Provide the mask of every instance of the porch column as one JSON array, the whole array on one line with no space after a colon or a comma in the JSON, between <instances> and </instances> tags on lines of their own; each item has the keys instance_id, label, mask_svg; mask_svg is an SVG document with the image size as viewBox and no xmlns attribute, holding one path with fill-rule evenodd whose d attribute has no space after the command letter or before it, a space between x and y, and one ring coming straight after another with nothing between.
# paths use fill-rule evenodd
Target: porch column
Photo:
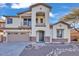
<instances>
[{"instance_id":1,"label":"porch column","mask_svg":"<svg viewBox=\"0 0 79 59\"><path fill-rule=\"evenodd\" d=\"M39 42L39 32L36 32L36 41Z\"/></svg>"}]
</instances>

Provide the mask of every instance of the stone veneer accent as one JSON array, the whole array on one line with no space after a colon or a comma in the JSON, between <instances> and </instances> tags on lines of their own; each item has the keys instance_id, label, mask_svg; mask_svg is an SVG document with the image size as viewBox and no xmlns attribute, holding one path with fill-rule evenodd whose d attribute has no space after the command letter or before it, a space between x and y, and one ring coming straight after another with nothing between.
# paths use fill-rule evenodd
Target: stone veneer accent
<instances>
[{"instance_id":1,"label":"stone veneer accent","mask_svg":"<svg viewBox=\"0 0 79 59\"><path fill-rule=\"evenodd\" d=\"M52 42L60 42L65 43L63 42L68 42L68 39L52 39Z\"/></svg>"},{"instance_id":2,"label":"stone veneer accent","mask_svg":"<svg viewBox=\"0 0 79 59\"><path fill-rule=\"evenodd\" d=\"M36 42L36 37L30 37L30 40L28 41L32 42Z\"/></svg>"},{"instance_id":3,"label":"stone veneer accent","mask_svg":"<svg viewBox=\"0 0 79 59\"><path fill-rule=\"evenodd\" d=\"M44 39L45 42L50 42L50 37L49 36L45 36Z\"/></svg>"}]
</instances>

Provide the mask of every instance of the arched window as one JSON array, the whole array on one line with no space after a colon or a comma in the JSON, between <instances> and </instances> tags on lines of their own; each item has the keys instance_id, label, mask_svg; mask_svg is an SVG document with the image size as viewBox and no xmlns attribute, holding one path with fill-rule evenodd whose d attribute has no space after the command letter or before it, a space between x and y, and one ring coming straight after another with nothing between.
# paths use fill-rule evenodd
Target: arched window
<instances>
[{"instance_id":1,"label":"arched window","mask_svg":"<svg viewBox=\"0 0 79 59\"><path fill-rule=\"evenodd\" d=\"M45 13L43 12L37 12L36 15L36 23L40 23L44 23ZM39 21L40 22L38 22L38 21Z\"/></svg>"}]
</instances>

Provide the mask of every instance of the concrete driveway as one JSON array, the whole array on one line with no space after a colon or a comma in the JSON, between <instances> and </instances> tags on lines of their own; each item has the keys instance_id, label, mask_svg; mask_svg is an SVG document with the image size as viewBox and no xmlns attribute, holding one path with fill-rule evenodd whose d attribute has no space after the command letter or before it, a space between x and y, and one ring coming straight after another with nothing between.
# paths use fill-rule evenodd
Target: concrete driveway
<instances>
[{"instance_id":1,"label":"concrete driveway","mask_svg":"<svg viewBox=\"0 0 79 59\"><path fill-rule=\"evenodd\" d=\"M2 43L4 44L0 43L0 56L19 56L19 55L24 49L26 45L26 43L24 42L14 42L10 43Z\"/></svg>"}]
</instances>

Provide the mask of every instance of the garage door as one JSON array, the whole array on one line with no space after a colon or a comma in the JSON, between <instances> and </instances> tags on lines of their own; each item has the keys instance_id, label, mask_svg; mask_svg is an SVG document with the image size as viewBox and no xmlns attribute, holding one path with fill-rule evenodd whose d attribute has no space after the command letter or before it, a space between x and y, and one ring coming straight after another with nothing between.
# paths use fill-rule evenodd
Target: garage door
<instances>
[{"instance_id":1,"label":"garage door","mask_svg":"<svg viewBox=\"0 0 79 59\"><path fill-rule=\"evenodd\" d=\"M23 41L21 42L25 41L29 41L29 32L19 32L21 33L15 32L8 32L7 39L8 42L17 42L21 41L19 42Z\"/></svg>"}]
</instances>

